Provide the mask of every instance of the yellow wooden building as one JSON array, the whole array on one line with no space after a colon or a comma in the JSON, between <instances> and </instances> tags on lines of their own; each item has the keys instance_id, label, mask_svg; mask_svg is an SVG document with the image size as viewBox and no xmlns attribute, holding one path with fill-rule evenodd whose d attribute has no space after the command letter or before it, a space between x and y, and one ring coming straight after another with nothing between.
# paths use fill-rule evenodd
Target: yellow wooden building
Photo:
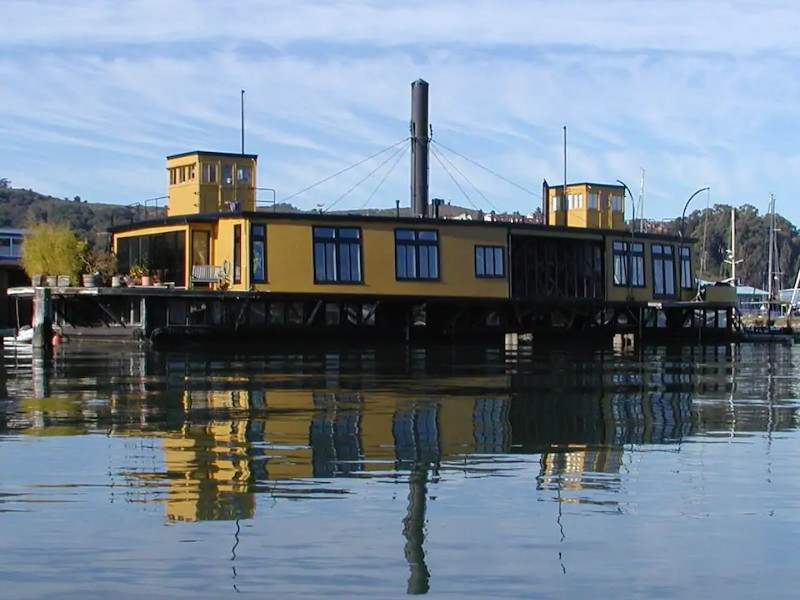
<instances>
[{"instance_id":1,"label":"yellow wooden building","mask_svg":"<svg viewBox=\"0 0 800 600\"><path fill-rule=\"evenodd\" d=\"M123 271L144 265L171 294L212 294L220 302L226 297L247 298L249 315L231 315L231 307L217 306L218 315L203 319L200 325L257 325L374 325L376 321L434 324L430 331L454 331L460 318L470 322L468 329L496 328L525 332L538 328L572 326L577 319L583 329L601 322L644 319L643 310L670 306L681 311L681 322L693 317L688 312L711 302L714 310L732 308L735 296L723 289L701 290L697 287L690 240L671 235L634 233L624 229L624 187L584 183L547 189L549 223L474 221L441 218L427 212L413 216L374 216L312 212L282 212L256 205L256 156L195 151L167 157L168 201L164 218L113 228L113 246ZM187 315L195 309L173 303L159 327L192 325Z\"/></svg>"}]
</instances>

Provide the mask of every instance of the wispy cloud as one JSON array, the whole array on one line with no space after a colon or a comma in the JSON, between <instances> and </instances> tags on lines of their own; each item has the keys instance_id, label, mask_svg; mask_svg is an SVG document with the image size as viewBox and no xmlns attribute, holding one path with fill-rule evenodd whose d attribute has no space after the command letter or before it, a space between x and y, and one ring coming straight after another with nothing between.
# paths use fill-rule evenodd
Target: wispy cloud
<instances>
[{"instance_id":1,"label":"wispy cloud","mask_svg":"<svg viewBox=\"0 0 800 600\"><path fill-rule=\"evenodd\" d=\"M791 134L800 124L796 102L800 85L789 77L800 57L800 14L789 1L662 2L566 0L558 3L505 0L389 3L365 0L332 3L309 0L223 3L180 1L57 2L7 0L3 5L4 34L0 40L0 150L3 172L13 183L61 196L78 194L92 201L134 202L164 192L163 156L191 149L239 150L239 91L245 88L246 150L260 154L260 184L289 195L408 135L409 83L420 76L431 82L431 119L435 139L538 194L543 177L555 182L562 178L562 126L568 126L569 179L637 182L645 167L650 217L674 216L695 188L711 185L714 201L763 205L769 192L787 198L785 213L792 218L793 170L799 162ZM503 210L530 210L536 198L465 162L456 164L476 187ZM334 200L378 164L372 163L295 200L305 207ZM400 163L375 195L374 202L408 201L408 165ZM432 158L432 194L468 205L468 200ZM373 191L366 185L341 201L341 205L360 205ZM484 204L480 193L469 197Z\"/></svg>"}]
</instances>

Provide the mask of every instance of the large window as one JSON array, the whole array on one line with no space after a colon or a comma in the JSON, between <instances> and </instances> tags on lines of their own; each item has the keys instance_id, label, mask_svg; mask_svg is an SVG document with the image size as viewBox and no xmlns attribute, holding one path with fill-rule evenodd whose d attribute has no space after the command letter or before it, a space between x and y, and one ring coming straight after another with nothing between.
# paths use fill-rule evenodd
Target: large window
<instances>
[{"instance_id":1,"label":"large window","mask_svg":"<svg viewBox=\"0 0 800 600\"><path fill-rule=\"evenodd\" d=\"M613 241L613 282L616 286L645 287L644 261L644 247L642 243L636 242Z\"/></svg>"},{"instance_id":2,"label":"large window","mask_svg":"<svg viewBox=\"0 0 800 600\"><path fill-rule=\"evenodd\" d=\"M251 224L250 241L251 273L251 281L256 282L266 282L266 228L264 224Z\"/></svg>"},{"instance_id":3,"label":"large window","mask_svg":"<svg viewBox=\"0 0 800 600\"><path fill-rule=\"evenodd\" d=\"M396 258L396 279L401 280L439 280L439 249L438 232L434 230L420 230L398 229L395 232Z\"/></svg>"},{"instance_id":4,"label":"large window","mask_svg":"<svg viewBox=\"0 0 800 600\"><path fill-rule=\"evenodd\" d=\"M675 266L674 247L670 245L657 244L653 244L652 249L653 274L654 284L654 296L658 297L675 296Z\"/></svg>"},{"instance_id":5,"label":"large window","mask_svg":"<svg viewBox=\"0 0 800 600\"><path fill-rule=\"evenodd\" d=\"M501 246L481 246L475 245L475 273L476 277L501 278L505 276L505 248Z\"/></svg>"},{"instance_id":6,"label":"large window","mask_svg":"<svg viewBox=\"0 0 800 600\"><path fill-rule=\"evenodd\" d=\"M694 286L694 278L692 272L691 249L687 246L683 246L679 248L681 283L681 287L684 289L692 289Z\"/></svg>"},{"instance_id":7,"label":"large window","mask_svg":"<svg viewBox=\"0 0 800 600\"><path fill-rule=\"evenodd\" d=\"M185 256L186 236L183 231L119 238L116 243L119 273L127 273L135 264L148 264L151 269L160 272L161 281L174 282L178 285L185 285L185 273L184 264Z\"/></svg>"},{"instance_id":8,"label":"large window","mask_svg":"<svg viewBox=\"0 0 800 600\"><path fill-rule=\"evenodd\" d=\"M359 228L351 227L313 227L314 264L314 275L315 283L363 283L361 257L361 232Z\"/></svg>"}]
</instances>

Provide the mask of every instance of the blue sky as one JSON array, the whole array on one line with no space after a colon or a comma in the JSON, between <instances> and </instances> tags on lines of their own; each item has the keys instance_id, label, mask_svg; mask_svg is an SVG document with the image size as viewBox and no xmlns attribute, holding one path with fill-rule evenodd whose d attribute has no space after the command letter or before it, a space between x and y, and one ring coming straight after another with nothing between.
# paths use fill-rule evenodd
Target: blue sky
<instances>
[{"instance_id":1,"label":"blue sky","mask_svg":"<svg viewBox=\"0 0 800 600\"><path fill-rule=\"evenodd\" d=\"M694 198L691 209L707 203L752 204L765 212L772 192L779 211L798 224L800 209L793 204L800 154L794 144L800 120L800 82L794 76L800 54L800 12L791 0L737 1L456 0L387 2L374 0L242 0L232 3L191 0L82 1L6 0L0 6L0 173L14 184L63 198L78 195L91 202L134 203L166 194L165 155L194 150L240 151L240 89L245 92L246 152L259 154L258 186L274 188L280 200L407 137L411 81L421 77L430 83L430 117L439 154L431 157L431 194L463 206L527 212L539 205L542 178L554 185L563 180L563 125L568 131L568 180L627 183L637 196L645 169L645 217L677 217L688 197L701 186L712 190ZM387 153L290 200L297 206L351 208L408 204L409 155ZM448 151L447 147L512 181L527 193ZM377 171L350 194L345 193L377 167Z\"/></svg>"}]
</instances>

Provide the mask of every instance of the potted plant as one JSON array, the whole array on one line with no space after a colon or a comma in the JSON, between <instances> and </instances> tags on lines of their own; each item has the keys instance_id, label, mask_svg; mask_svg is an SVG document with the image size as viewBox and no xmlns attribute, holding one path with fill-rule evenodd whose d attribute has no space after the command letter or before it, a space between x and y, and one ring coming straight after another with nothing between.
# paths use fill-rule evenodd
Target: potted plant
<instances>
[{"instance_id":1,"label":"potted plant","mask_svg":"<svg viewBox=\"0 0 800 600\"><path fill-rule=\"evenodd\" d=\"M83 263L82 277L84 287L95 287L99 285L107 285L112 277L117 271L118 263L116 255L111 252L102 251L92 247L86 243L81 254L81 259Z\"/></svg>"},{"instance_id":2,"label":"potted plant","mask_svg":"<svg viewBox=\"0 0 800 600\"><path fill-rule=\"evenodd\" d=\"M151 281L150 277L151 273L148 261L146 257L143 257L131 267L129 274L135 283L147 286L151 285Z\"/></svg>"}]
</instances>

